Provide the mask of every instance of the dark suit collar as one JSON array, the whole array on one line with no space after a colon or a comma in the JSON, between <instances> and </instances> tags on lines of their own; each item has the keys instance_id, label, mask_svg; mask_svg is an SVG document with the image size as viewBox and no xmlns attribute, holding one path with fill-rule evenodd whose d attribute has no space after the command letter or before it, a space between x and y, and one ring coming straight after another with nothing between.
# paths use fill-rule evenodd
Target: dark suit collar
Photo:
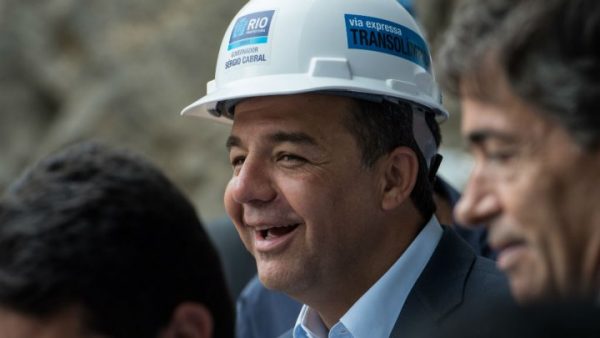
<instances>
[{"instance_id":1,"label":"dark suit collar","mask_svg":"<svg viewBox=\"0 0 600 338\"><path fill-rule=\"evenodd\" d=\"M401 337L405 331L421 330L418 323L427 323L438 322L460 304L463 300L465 284L468 276L476 257L474 253L466 243L450 228L444 226L444 232L440 241L430 260L408 296L391 335L393 337Z\"/></svg>"}]
</instances>

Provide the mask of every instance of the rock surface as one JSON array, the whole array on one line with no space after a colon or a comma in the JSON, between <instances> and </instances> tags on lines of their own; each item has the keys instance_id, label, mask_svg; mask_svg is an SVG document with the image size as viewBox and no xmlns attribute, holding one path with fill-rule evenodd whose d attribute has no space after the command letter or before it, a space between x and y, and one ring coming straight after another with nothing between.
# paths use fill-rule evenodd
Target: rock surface
<instances>
[{"instance_id":1,"label":"rock surface","mask_svg":"<svg viewBox=\"0 0 600 338\"><path fill-rule=\"evenodd\" d=\"M222 35L230 19L246 1L174 0L170 1L96 0L81 1L73 0L0 0L0 110L0 191L16 177L23 168L48 153L70 143L84 139L96 139L134 149L151 158L194 200L205 220L223 215L222 194L231 171L224 147L227 127L197 119L178 117L180 109L205 93L205 83L214 76L214 63Z\"/></svg>"}]
</instances>

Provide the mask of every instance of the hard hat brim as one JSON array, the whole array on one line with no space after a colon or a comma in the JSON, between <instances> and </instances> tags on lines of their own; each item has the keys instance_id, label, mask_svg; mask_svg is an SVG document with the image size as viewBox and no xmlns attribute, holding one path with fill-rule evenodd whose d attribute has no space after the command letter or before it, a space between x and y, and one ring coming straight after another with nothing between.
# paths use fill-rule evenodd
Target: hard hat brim
<instances>
[{"instance_id":1,"label":"hard hat brim","mask_svg":"<svg viewBox=\"0 0 600 338\"><path fill-rule=\"evenodd\" d=\"M401 83L401 90L397 90L398 84L390 80L382 86L382 82L366 78L361 79L360 86L356 85L357 81L353 79L327 78L315 77L305 74L278 74L255 77L233 81L224 86L220 86L218 90L212 90L208 88L208 94L183 109L181 115L196 116L222 122L230 121L230 119L216 116L210 112L215 110L219 102L231 100L238 100L246 98L279 95L290 95L304 93L326 91L343 91L377 95L415 102L432 109L436 114L438 121L445 121L449 114L442 105L432 102L430 96L420 91L417 86ZM215 83L211 81L208 87L214 87ZM368 92L364 88L369 88Z\"/></svg>"}]
</instances>

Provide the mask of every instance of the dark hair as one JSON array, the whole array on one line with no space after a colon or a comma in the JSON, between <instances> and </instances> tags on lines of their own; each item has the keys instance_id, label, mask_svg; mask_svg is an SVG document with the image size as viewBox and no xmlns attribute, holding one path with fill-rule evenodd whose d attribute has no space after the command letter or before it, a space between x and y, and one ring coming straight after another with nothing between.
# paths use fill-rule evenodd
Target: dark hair
<instances>
[{"instance_id":1,"label":"dark hair","mask_svg":"<svg viewBox=\"0 0 600 338\"><path fill-rule=\"evenodd\" d=\"M86 143L73 146L44 159L29 170L9 188L0 205L0 305L28 315L43 317L70 305L81 305L87 325L92 331L118 338L153 338L167 325L176 306L185 301L201 303L208 308L214 319L216 337L233 337L234 318L233 309L218 256L193 207L180 191L151 163L126 151L114 150L100 144Z\"/></svg>"},{"instance_id":2,"label":"dark hair","mask_svg":"<svg viewBox=\"0 0 600 338\"><path fill-rule=\"evenodd\" d=\"M413 114L411 105L403 102L397 104L386 101L379 103L356 99L357 107L351 110L350 118L346 119L346 126L356 138L362 150L363 162L364 167L371 167L382 156L390 152L397 147L406 146L413 150L417 155L419 163L419 169L415 186L411 194L411 199L425 220L431 218L436 209L433 198L433 190L432 183L429 179L429 174L425 160L413 136ZM439 146L441 138L439 127L434 118L433 112L427 111L426 120Z\"/></svg>"},{"instance_id":3,"label":"dark hair","mask_svg":"<svg viewBox=\"0 0 600 338\"><path fill-rule=\"evenodd\" d=\"M462 90L467 90L466 94L493 101L499 76L507 79L511 90L523 100L537 107L539 113L559 122L580 146L588 150L597 150L600 146L600 40L600 2L596 0L483 0L466 1L458 10L438 56L438 71L445 87L450 93L458 94Z\"/></svg>"}]
</instances>

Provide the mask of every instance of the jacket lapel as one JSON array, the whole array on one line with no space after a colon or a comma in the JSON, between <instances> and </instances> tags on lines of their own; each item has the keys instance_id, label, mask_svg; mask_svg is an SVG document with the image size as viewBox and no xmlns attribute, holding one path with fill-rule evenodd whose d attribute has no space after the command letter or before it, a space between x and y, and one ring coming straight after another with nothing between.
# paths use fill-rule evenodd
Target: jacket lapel
<instances>
[{"instance_id":1,"label":"jacket lapel","mask_svg":"<svg viewBox=\"0 0 600 338\"><path fill-rule=\"evenodd\" d=\"M472 250L468 246L452 229L444 226L444 232L440 241L430 260L408 296L390 337L423 337L423 333L432 329L432 325L438 324L442 319L462 302L465 284L476 257Z\"/></svg>"}]
</instances>

